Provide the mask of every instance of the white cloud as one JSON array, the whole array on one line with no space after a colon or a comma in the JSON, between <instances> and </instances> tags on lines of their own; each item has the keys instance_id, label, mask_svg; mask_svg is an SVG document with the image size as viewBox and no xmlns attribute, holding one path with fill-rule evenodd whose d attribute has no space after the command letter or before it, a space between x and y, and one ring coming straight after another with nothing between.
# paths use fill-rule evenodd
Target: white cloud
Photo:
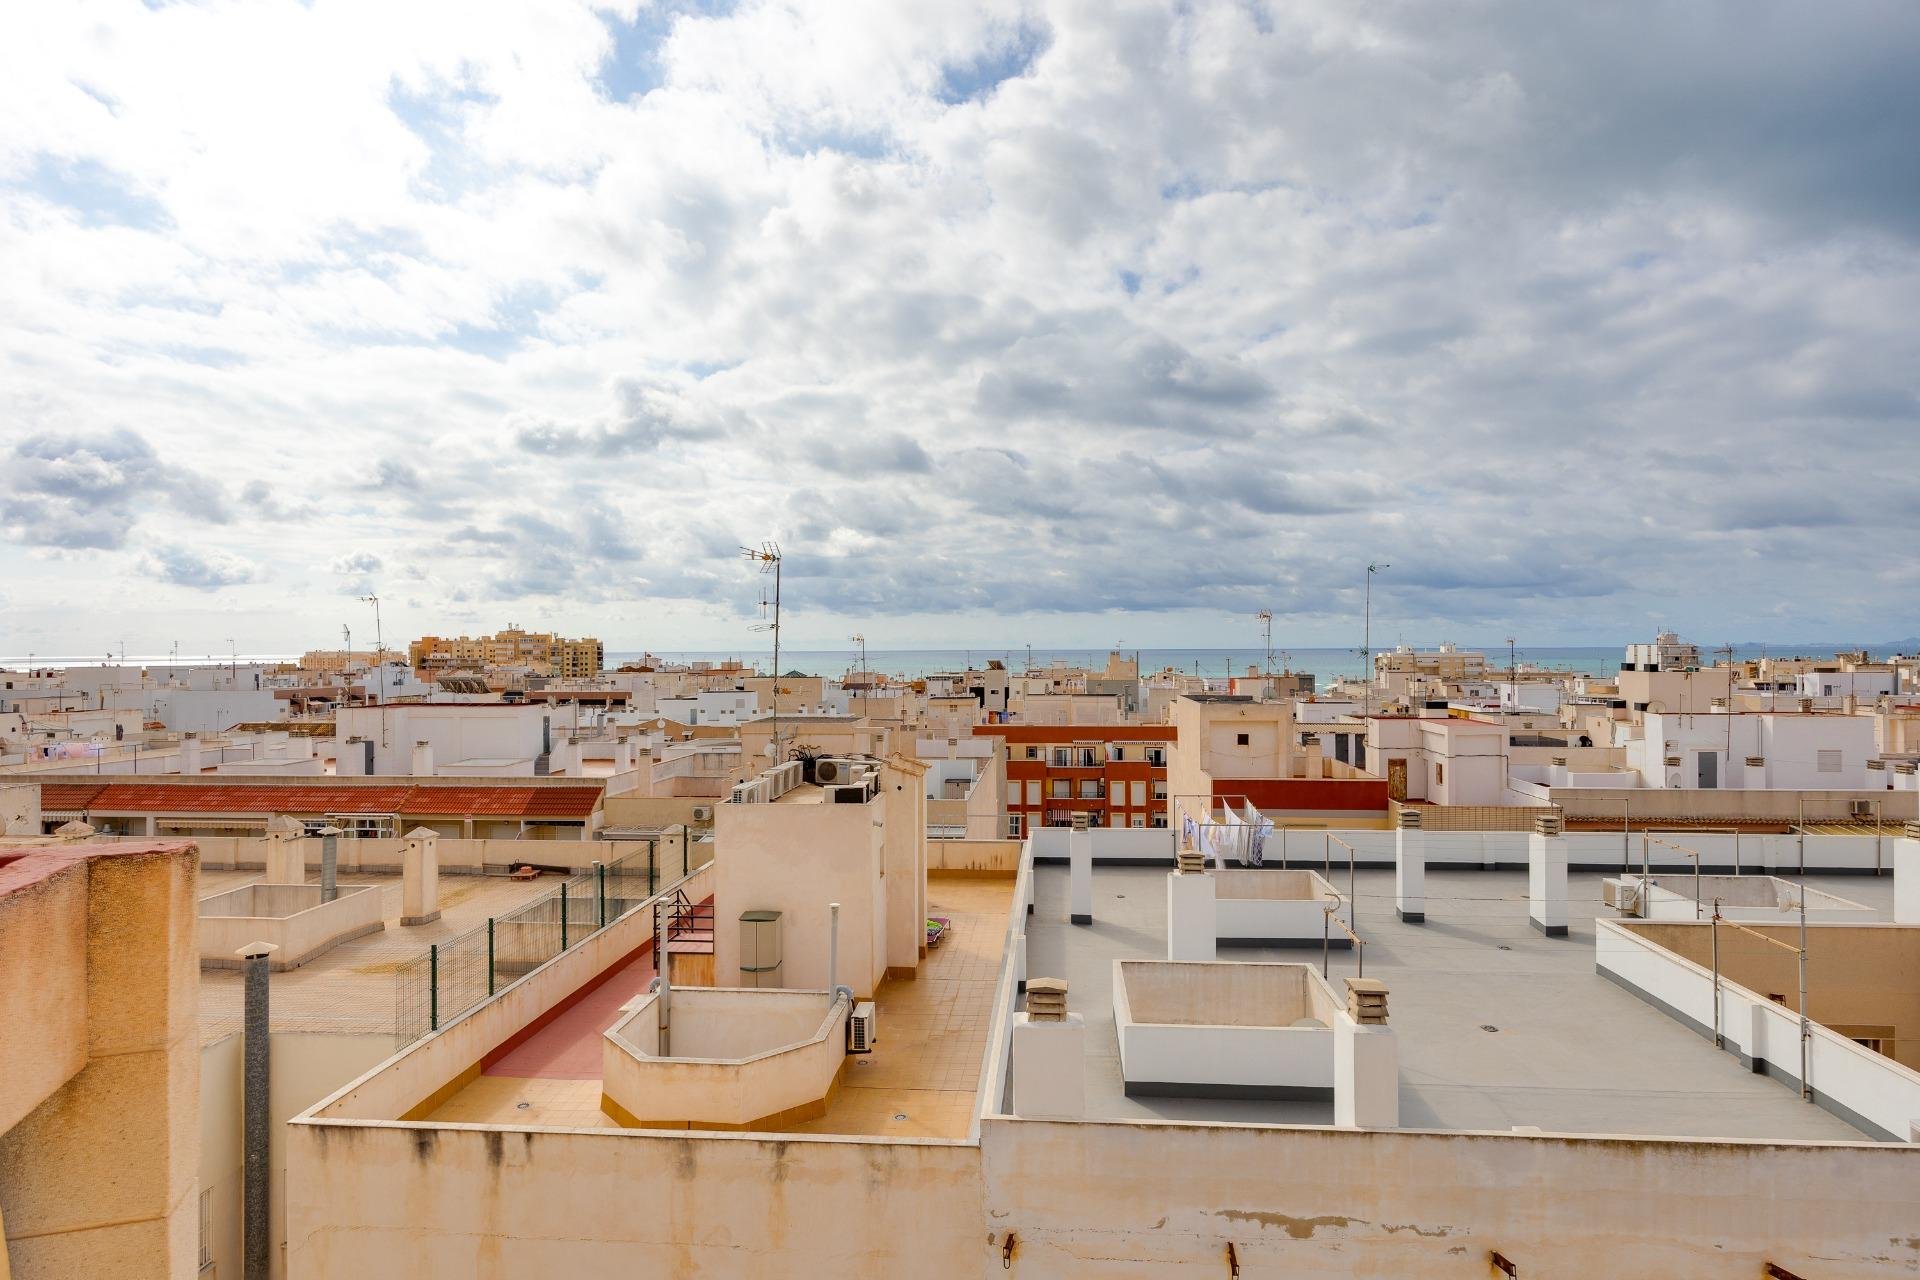
<instances>
[{"instance_id":1,"label":"white cloud","mask_svg":"<svg viewBox=\"0 0 1920 1280\"><path fill-rule=\"evenodd\" d=\"M1500 3L1462 12L1307 3L893 5L882 3L481 7L318 5L20 5L0 19L0 192L0 418L9 428L0 512L28 625L76 643L112 618L205 630L206 590L262 632L255 646L297 648L335 633L339 600L396 573L410 584L386 620L400 631L539 615L637 646L739 643L757 589L735 548L774 535L792 550L793 635L835 638L853 617L925 636L995 636L994 610L1042 620L1056 642L1129 635L1195 646L1234 641L1194 622L1274 607L1296 644L1343 640L1357 602L1354 566L1381 555L1398 564L1383 615L1413 635L1615 636L1651 612L1703 634L1894 636L1920 627L1867 547L1911 540L1920 219L1907 151L1920 116L1920 17L1894 5L1697 22L1656 7L1557 11ZM197 550L217 521L226 552Z\"/></svg>"}]
</instances>

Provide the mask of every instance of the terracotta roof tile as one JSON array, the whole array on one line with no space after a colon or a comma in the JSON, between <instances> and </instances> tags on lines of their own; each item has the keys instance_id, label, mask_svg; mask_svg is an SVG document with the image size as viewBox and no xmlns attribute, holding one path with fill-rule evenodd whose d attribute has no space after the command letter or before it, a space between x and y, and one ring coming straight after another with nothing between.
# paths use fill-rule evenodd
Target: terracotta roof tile
<instances>
[{"instance_id":1,"label":"terracotta roof tile","mask_svg":"<svg viewBox=\"0 0 1920 1280\"><path fill-rule=\"evenodd\" d=\"M252 814L392 813L413 816L470 816L585 820L599 804L603 785L553 786L396 783L389 785L348 786L322 782L249 784L178 781L42 784L42 809L58 811L95 811L103 813Z\"/></svg>"}]
</instances>

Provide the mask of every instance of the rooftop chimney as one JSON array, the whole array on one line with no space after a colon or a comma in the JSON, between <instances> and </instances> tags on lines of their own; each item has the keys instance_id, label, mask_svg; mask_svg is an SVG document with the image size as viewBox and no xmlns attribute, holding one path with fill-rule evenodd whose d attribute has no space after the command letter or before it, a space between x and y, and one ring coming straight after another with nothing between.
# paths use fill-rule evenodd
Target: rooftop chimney
<instances>
[{"instance_id":1,"label":"rooftop chimney","mask_svg":"<svg viewBox=\"0 0 1920 1280\"><path fill-rule=\"evenodd\" d=\"M1067 1012L1066 998L1068 986L1065 980L1053 978L1032 978L1027 983L1027 1010L1030 1020L1037 1022L1059 1022L1065 1019Z\"/></svg>"}]
</instances>

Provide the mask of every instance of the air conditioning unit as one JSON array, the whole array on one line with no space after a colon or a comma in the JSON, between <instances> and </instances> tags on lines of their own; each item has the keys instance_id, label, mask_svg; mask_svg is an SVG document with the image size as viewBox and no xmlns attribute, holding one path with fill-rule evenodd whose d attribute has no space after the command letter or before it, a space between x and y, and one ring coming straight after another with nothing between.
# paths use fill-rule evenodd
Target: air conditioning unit
<instances>
[{"instance_id":1,"label":"air conditioning unit","mask_svg":"<svg viewBox=\"0 0 1920 1280\"><path fill-rule=\"evenodd\" d=\"M872 1000L855 1004L847 1025L846 1040L846 1051L850 1054L869 1054L875 1041L875 1006Z\"/></svg>"},{"instance_id":2,"label":"air conditioning unit","mask_svg":"<svg viewBox=\"0 0 1920 1280\"><path fill-rule=\"evenodd\" d=\"M1872 817L1874 813L1874 801L1857 799L1849 801L1849 811L1851 816L1858 818Z\"/></svg>"},{"instance_id":3,"label":"air conditioning unit","mask_svg":"<svg viewBox=\"0 0 1920 1280\"><path fill-rule=\"evenodd\" d=\"M864 780L860 782L826 788L830 794L829 802L836 804L860 804L865 803L872 798L873 792L868 783Z\"/></svg>"},{"instance_id":4,"label":"air conditioning unit","mask_svg":"<svg viewBox=\"0 0 1920 1280\"><path fill-rule=\"evenodd\" d=\"M830 786L855 782L865 767L863 763L842 759L823 758L816 761L814 769L814 780L819 786Z\"/></svg>"},{"instance_id":5,"label":"air conditioning unit","mask_svg":"<svg viewBox=\"0 0 1920 1280\"><path fill-rule=\"evenodd\" d=\"M695 823L709 823L713 821L714 811L712 805L694 805L692 811L692 818Z\"/></svg>"}]
</instances>

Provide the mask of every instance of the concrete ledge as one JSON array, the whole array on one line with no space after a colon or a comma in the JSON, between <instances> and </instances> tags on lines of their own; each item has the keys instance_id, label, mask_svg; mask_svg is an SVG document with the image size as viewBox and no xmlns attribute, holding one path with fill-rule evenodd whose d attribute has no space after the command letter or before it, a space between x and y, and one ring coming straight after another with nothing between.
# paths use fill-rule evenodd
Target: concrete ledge
<instances>
[{"instance_id":1,"label":"concrete ledge","mask_svg":"<svg viewBox=\"0 0 1920 1280\"><path fill-rule=\"evenodd\" d=\"M401 916L400 923L404 926L415 926L433 923L441 918L441 912L436 910L425 915L419 916Z\"/></svg>"},{"instance_id":2,"label":"concrete ledge","mask_svg":"<svg viewBox=\"0 0 1920 1280\"><path fill-rule=\"evenodd\" d=\"M283 963L276 958L269 960L269 972L283 972L298 968L317 959L343 943L384 930L384 922L375 922L338 936L321 946L289 961ZM216 959L208 958L200 960L199 967L204 970L243 970L245 962L237 957Z\"/></svg>"},{"instance_id":3,"label":"concrete ledge","mask_svg":"<svg viewBox=\"0 0 1920 1280\"><path fill-rule=\"evenodd\" d=\"M1416 911L1412 912L1396 909L1396 914L1401 922L1411 924L1423 924L1426 918L1424 911Z\"/></svg>"},{"instance_id":4,"label":"concrete ledge","mask_svg":"<svg viewBox=\"0 0 1920 1280\"><path fill-rule=\"evenodd\" d=\"M1198 1083L1189 1084L1143 1081L1127 1081L1123 1087L1127 1097L1179 1097L1231 1100L1270 1101L1317 1101L1332 1102L1335 1091L1332 1087Z\"/></svg>"},{"instance_id":5,"label":"concrete ledge","mask_svg":"<svg viewBox=\"0 0 1920 1280\"><path fill-rule=\"evenodd\" d=\"M1563 938L1569 936L1569 929L1567 925L1546 925L1536 918L1529 916L1529 925L1546 937Z\"/></svg>"},{"instance_id":6,"label":"concrete ledge","mask_svg":"<svg viewBox=\"0 0 1920 1280\"><path fill-rule=\"evenodd\" d=\"M1311 938L1301 937L1271 938L1223 937L1217 938L1217 946L1224 947L1273 948L1318 947L1323 946L1323 939L1316 936ZM1334 950L1351 950L1353 943L1345 934L1339 934L1325 940L1325 945Z\"/></svg>"}]
</instances>

